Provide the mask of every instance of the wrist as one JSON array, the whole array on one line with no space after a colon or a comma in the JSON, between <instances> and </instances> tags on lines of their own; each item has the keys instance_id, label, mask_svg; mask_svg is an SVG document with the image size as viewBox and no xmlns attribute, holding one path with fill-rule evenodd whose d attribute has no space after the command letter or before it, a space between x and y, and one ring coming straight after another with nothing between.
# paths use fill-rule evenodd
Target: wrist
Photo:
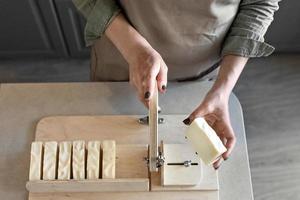
<instances>
[{"instance_id":1,"label":"wrist","mask_svg":"<svg viewBox=\"0 0 300 200\"><path fill-rule=\"evenodd\" d=\"M217 78L211 90L213 92L218 93L222 93L222 95L229 97L229 96L233 89L244 67L247 62L248 58L244 57L231 55L226 55L228 56L224 56L220 65L220 70Z\"/></svg>"},{"instance_id":2,"label":"wrist","mask_svg":"<svg viewBox=\"0 0 300 200\"><path fill-rule=\"evenodd\" d=\"M225 88L225 89L222 87L212 87L208 92L206 96L210 98L215 98L221 101L225 101L227 102L229 98L231 92L230 90Z\"/></svg>"},{"instance_id":3,"label":"wrist","mask_svg":"<svg viewBox=\"0 0 300 200\"><path fill-rule=\"evenodd\" d=\"M211 93L214 93L219 95L225 98L230 96L231 91L232 92L234 85L234 84L230 78L228 77L221 77L223 78L218 77L216 81L214 83L211 89L210 90Z\"/></svg>"}]
</instances>

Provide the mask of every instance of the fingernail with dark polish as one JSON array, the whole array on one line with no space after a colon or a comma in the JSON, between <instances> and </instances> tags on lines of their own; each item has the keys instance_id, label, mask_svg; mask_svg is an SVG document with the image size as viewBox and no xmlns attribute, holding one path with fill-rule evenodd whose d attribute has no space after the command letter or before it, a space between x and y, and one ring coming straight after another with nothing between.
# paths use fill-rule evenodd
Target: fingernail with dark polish
<instances>
[{"instance_id":1,"label":"fingernail with dark polish","mask_svg":"<svg viewBox=\"0 0 300 200\"><path fill-rule=\"evenodd\" d=\"M147 91L144 96L145 99L149 99L150 95L150 93L151 92Z\"/></svg>"},{"instance_id":2,"label":"fingernail with dark polish","mask_svg":"<svg viewBox=\"0 0 300 200\"><path fill-rule=\"evenodd\" d=\"M228 158L224 158L224 161L228 160Z\"/></svg>"},{"instance_id":3,"label":"fingernail with dark polish","mask_svg":"<svg viewBox=\"0 0 300 200\"><path fill-rule=\"evenodd\" d=\"M218 170L219 168L220 167L216 167L215 170Z\"/></svg>"},{"instance_id":4,"label":"fingernail with dark polish","mask_svg":"<svg viewBox=\"0 0 300 200\"><path fill-rule=\"evenodd\" d=\"M190 125L190 119L189 118L185 118L187 119L183 120L183 123L186 125Z\"/></svg>"},{"instance_id":5,"label":"fingernail with dark polish","mask_svg":"<svg viewBox=\"0 0 300 200\"><path fill-rule=\"evenodd\" d=\"M166 85L162 85L162 90L166 90Z\"/></svg>"}]
</instances>

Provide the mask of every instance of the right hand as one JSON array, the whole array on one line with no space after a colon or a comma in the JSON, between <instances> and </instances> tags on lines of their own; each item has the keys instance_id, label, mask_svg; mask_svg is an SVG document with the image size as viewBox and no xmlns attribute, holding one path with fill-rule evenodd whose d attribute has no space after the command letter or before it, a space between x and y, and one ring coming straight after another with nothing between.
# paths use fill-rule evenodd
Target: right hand
<instances>
[{"instance_id":1,"label":"right hand","mask_svg":"<svg viewBox=\"0 0 300 200\"><path fill-rule=\"evenodd\" d=\"M149 100L152 98L156 85L158 90L162 93L166 93L168 67L167 67L160 54L151 47L147 46L146 47L137 47L133 52L133 59L129 60L130 82L136 89L138 93L138 96L141 102L147 107L149 107Z\"/></svg>"},{"instance_id":2,"label":"right hand","mask_svg":"<svg viewBox=\"0 0 300 200\"><path fill-rule=\"evenodd\" d=\"M157 85L159 91L163 93L166 91L167 81L167 73L168 69L165 63L159 53L153 49L146 39L135 30L128 22L122 14L119 14L110 24L106 30L105 33L107 36L118 49L121 53L129 65L130 77L130 82L136 89L138 93L139 98L143 104L147 107L149 107L149 100L152 98L155 87Z\"/></svg>"}]
</instances>

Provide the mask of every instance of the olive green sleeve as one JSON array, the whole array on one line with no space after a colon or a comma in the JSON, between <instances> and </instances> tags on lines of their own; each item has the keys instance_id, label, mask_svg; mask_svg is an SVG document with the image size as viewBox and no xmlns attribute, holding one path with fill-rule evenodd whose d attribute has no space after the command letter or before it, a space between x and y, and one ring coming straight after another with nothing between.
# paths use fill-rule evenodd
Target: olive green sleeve
<instances>
[{"instance_id":1,"label":"olive green sleeve","mask_svg":"<svg viewBox=\"0 0 300 200\"><path fill-rule=\"evenodd\" d=\"M278 2L281 0L241 0L239 10L227 35L224 41L221 54L222 56L230 54L237 55L245 57L255 57L268 56L274 51L274 47L264 42L264 36L269 26L273 20L273 16L275 11L279 10Z\"/></svg>"},{"instance_id":2,"label":"olive green sleeve","mask_svg":"<svg viewBox=\"0 0 300 200\"><path fill-rule=\"evenodd\" d=\"M74 4L77 8L83 15L86 18L87 22L85 28L85 33L84 31L86 45L88 46L92 45L95 41L97 39L101 37L112 20L113 18L119 14L121 10L116 0L73 0Z\"/></svg>"}]
</instances>

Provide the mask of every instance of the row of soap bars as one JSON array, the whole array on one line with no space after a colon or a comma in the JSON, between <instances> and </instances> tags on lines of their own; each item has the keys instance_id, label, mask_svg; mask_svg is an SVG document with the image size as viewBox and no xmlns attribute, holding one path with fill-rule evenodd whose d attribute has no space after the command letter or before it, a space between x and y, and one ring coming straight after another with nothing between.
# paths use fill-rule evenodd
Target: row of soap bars
<instances>
[{"instance_id":1,"label":"row of soap bars","mask_svg":"<svg viewBox=\"0 0 300 200\"><path fill-rule=\"evenodd\" d=\"M115 140L91 141L86 142L82 140L78 140L76 141L66 141L60 142L52 141L44 142L36 141L31 144L31 156L29 178L30 181L39 180L68 180L72 179L76 180L93 179L99 179L101 178L106 179L115 178L115 169L116 147Z\"/></svg>"}]
</instances>

